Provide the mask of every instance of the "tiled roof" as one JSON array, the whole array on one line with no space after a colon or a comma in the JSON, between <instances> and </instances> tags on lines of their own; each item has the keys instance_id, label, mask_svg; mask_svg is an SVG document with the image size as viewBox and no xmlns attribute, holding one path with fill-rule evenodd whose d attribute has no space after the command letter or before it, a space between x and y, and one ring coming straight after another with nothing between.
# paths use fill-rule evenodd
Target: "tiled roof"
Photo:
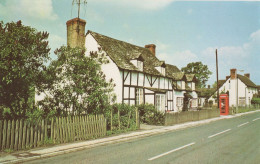
<instances>
[{"instance_id":1,"label":"tiled roof","mask_svg":"<svg viewBox=\"0 0 260 164\"><path fill-rule=\"evenodd\" d=\"M209 97L215 93L216 89L217 88L199 88L197 89L196 89L198 93L198 96L201 97Z\"/></svg>"},{"instance_id":2,"label":"tiled roof","mask_svg":"<svg viewBox=\"0 0 260 164\"><path fill-rule=\"evenodd\" d=\"M160 61L153 55L149 49L142 47L137 46L129 43L118 40L102 35L92 31L88 31L88 33L92 35L97 42L101 47L119 68L128 70L139 71L130 61L132 59L139 58L141 54L141 56L144 60L144 70L143 68L144 73L147 73L153 75L164 76L154 67L161 65L163 61Z\"/></svg>"},{"instance_id":3,"label":"tiled roof","mask_svg":"<svg viewBox=\"0 0 260 164\"><path fill-rule=\"evenodd\" d=\"M257 88L257 87L248 77L241 75L238 74L238 78L246 85L249 87Z\"/></svg>"},{"instance_id":4,"label":"tiled roof","mask_svg":"<svg viewBox=\"0 0 260 164\"><path fill-rule=\"evenodd\" d=\"M196 79L194 74L185 74L186 78L188 82L195 81Z\"/></svg>"}]
</instances>

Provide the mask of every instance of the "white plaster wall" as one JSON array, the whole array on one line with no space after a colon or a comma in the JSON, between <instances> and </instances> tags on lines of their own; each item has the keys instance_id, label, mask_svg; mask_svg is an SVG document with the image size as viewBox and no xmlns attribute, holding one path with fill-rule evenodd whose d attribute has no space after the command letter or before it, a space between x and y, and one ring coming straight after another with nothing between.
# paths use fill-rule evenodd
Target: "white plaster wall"
<instances>
[{"instance_id":1,"label":"white plaster wall","mask_svg":"<svg viewBox=\"0 0 260 164\"><path fill-rule=\"evenodd\" d=\"M150 104L154 104L154 95L145 95L145 99L146 103Z\"/></svg>"},{"instance_id":2,"label":"white plaster wall","mask_svg":"<svg viewBox=\"0 0 260 164\"><path fill-rule=\"evenodd\" d=\"M144 74L143 73L139 73L138 86L143 86L144 85L143 81L144 83Z\"/></svg>"},{"instance_id":3,"label":"white plaster wall","mask_svg":"<svg viewBox=\"0 0 260 164\"><path fill-rule=\"evenodd\" d=\"M136 85L137 87L137 73L133 72L132 71L132 75L131 79L132 77L131 85Z\"/></svg>"},{"instance_id":4,"label":"white plaster wall","mask_svg":"<svg viewBox=\"0 0 260 164\"><path fill-rule=\"evenodd\" d=\"M122 101L122 74L118 67L116 65L110 58L111 57L107 56L109 63L101 66L102 71L106 76L106 80L108 81L111 79L113 79L116 86L114 88L114 93L115 93L117 97L116 101L117 103L121 103ZM86 37L86 39L85 46L87 50L86 51L86 55L89 56L91 51L98 51L98 47L100 47L100 46L96 41L91 34L88 34Z\"/></svg>"},{"instance_id":5,"label":"white plaster wall","mask_svg":"<svg viewBox=\"0 0 260 164\"><path fill-rule=\"evenodd\" d=\"M165 86L164 83L164 81L165 83L164 78L161 77L160 80L160 89L165 89L164 86Z\"/></svg>"},{"instance_id":6,"label":"white plaster wall","mask_svg":"<svg viewBox=\"0 0 260 164\"><path fill-rule=\"evenodd\" d=\"M159 82L158 84L159 78L157 78L154 82L153 88L159 88ZM153 81L155 78L156 77L153 77Z\"/></svg>"},{"instance_id":7,"label":"white plaster wall","mask_svg":"<svg viewBox=\"0 0 260 164\"><path fill-rule=\"evenodd\" d=\"M150 76L146 76L145 74L145 85L143 86L147 87L151 87L147 78L149 78L149 80L151 80Z\"/></svg>"}]
</instances>

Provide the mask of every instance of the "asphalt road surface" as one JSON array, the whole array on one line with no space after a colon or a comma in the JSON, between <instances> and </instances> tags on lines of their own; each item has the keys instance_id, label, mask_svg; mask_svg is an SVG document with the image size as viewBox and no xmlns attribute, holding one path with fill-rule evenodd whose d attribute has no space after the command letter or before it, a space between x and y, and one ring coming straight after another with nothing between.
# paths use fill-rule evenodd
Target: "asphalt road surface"
<instances>
[{"instance_id":1,"label":"asphalt road surface","mask_svg":"<svg viewBox=\"0 0 260 164\"><path fill-rule=\"evenodd\" d=\"M260 164L260 112L255 113L241 116L236 118L220 120L207 124L176 131L169 132L127 142L120 143L102 146L71 153L49 158L28 162L29 163L51 163L60 164L77 163L81 164L85 163L90 164L122 164L127 163L141 164L146 163L175 164L202 164L206 163L221 164Z\"/></svg>"}]
</instances>

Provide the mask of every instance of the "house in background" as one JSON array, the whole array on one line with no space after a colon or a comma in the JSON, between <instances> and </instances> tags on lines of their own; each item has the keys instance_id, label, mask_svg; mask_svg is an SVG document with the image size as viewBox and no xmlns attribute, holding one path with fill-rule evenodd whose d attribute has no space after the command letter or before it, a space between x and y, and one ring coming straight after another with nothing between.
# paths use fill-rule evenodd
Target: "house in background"
<instances>
[{"instance_id":1,"label":"house in background","mask_svg":"<svg viewBox=\"0 0 260 164\"><path fill-rule=\"evenodd\" d=\"M86 34L84 32L86 21L81 19L75 18L74 19L67 21L67 45L73 47L85 47L87 56L91 55L92 52L97 52L101 54L104 54L109 61L109 63L101 66L102 70L106 77L106 81L110 81L112 78L115 85L114 92L116 96L116 103L123 103L131 105L136 105L144 103L153 104L157 110L164 112L167 111L177 112L183 110L185 95L190 96L188 108L197 108L197 94L195 90L195 81L196 79L194 75L186 75L179 70L176 66L167 64L163 61L160 61L156 56L156 47L154 44L150 44L143 47L138 46L122 41L97 33L89 30Z\"/></svg>"},{"instance_id":2,"label":"house in background","mask_svg":"<svg viewBox=\"0 0 260 164\"><path fill-rule=\"evenodd\" d=\"M207 106L207 108L210 104L209 105L208 100L211 96L212 95L214 94L217 89L215 88L211 88L209 84L208 87L209 88L197 88L198 96L198 107L202 108L203 107Z\"/></svg>"},{"instance_id":3,"label":"house in background","mask_svg":"<svg viewBox=\"0 0 260 164\"><path fill-rule=\"evenodd\" d=\"M231 69L230 72L230 76L228 76L227 75L226 80L220 81L221 83L219 86L219 93L225 93L229 94L229 105L232 106L236 106L236 103L238 99L238 106L247 106L251 105L251 100L254 94L258 94L257 86L250 80L250 73L242 75L237 74L237 70L235 69ZM217 91L213 92L215 93L208 99L213 101L214 105L218 105L217 104L215 97L217 95ZM237 93L238 90L238 95Z\"/></svg>"}]
</instances>

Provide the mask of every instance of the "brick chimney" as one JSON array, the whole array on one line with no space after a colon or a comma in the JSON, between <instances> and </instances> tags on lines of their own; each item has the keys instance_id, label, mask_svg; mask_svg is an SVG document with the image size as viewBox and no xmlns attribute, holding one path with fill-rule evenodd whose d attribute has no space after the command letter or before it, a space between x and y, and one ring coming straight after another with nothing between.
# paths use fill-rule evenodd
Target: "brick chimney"
<instances>
[{"instance_id":1,"label":"brick chimney","mask_svg":"<svg viewBox=\"0 0 260 164\"><path fill-rule=\"evenodd\" d=\"M235 69L230 69L230 75L231 79L235 79L237 75L237 70Z\"/></svg>"},{"instance_id":2,"label":"brick chimney","mask_svg":"<svg viewBox=\"0 0 260 164\"><path fill-rule=\"evenodd\" d=\"M228 80L230 76L226 76L226 80Z\"/></svg>"},{"instance_id":3,"label":"brick chimney","mask_svg":"<svg viewBox=\"0 0 260 164\"><path fill-rule=\"evenodd\" d=\"M79 47L83 48L85 45L85 29L86 21L82 19L76 18L72 18L74 19L69 20L66 22L67 28L67 45L73 48L78 47Z\"/></svg>"},{"instance_id":4,"label":"brick chimney","mask_svg":"<svg viewBox=\"0 0 260 164\"><path fill-rule=\"evenodd\" d=\"M246 74L243 75L250 79L250 73L246 73Z\"/></svg>"},{"instance_id":5,"label":"brick chimney","mask_svg":"<svg viewBox=\"0 0 260 164\"><path fill-rule=\"evenodd\" d=\"M145 45L145 48L148 48L154 55L155 57L156 45L154 44L148 44L150 45Z\"/></svg>"}]
</instances>

